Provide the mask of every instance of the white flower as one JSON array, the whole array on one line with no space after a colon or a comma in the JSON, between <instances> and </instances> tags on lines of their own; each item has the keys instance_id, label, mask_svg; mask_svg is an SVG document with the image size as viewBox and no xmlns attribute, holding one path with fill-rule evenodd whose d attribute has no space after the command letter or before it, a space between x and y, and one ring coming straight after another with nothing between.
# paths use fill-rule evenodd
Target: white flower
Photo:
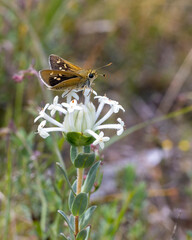
<instances>
[{"instance_id":1,"label":"white flower","mask_svg":"<svg viewBox=\"0 0 192 240\"><path fill-rule=\"evenodd\" d=\"M86 105L82 104L79 104L79 108L81 108L73 111L74 112L68 112L70 113L66 114L63 125L64 127L67 131L68 132L72 131L81 132L83 133L86 129L92 129L95 122L95 109L94 105L90 102Z\"/></svg>"},{"instance_id":2,"label":"white flower","mask_svg":"<svg viewBox=\"0 0 192 240\"><path fill-rule=\"evenodd\" d=\"M78 107L77 100L73 99L75 100L72 100L69 104L67 103L62 103L63 106L67 108L69 113L71 113L76 110L80 110L83 108L79 106Z\"/></svg>"},{"instance_id":3,"label":"white flower","mask_svg":"<svg viewBox=\"0 0 192 240\"><path fill-rule=\"evenodd\" d=\"M124 111L125 112L124 108L120 105L119 104L118 102L107 98L108 99L104 98L106 99L103 99L103 101L106 105L107 104L111 106L114 113L118 113L120 109Z\"/></svg>"},{"instance_id":4,"label":"white flower","mask_svg":"<svg viewBox=\"0 0 192 240\"><path fill-rule=\"evenodd\" d=\"M44 108L40 111L39 116L35 118L34 122L35 122L41 118L43 118L49 122L59 127L63 127L63 125L59 122L51 117L45 112L46 110L49 106L49 104L46 104Z\"/></svg>"},{"instance_id":5,"label":"white flower","mask_svg":"<svg viewBox=\"0 0 192 240\"><path fill-rule=\"evenodd\" d=\"M38 131L39 135L43 138L48 138L46 137L50 136L49 132L54 132L56 131L65 132L65 129L62 127L54 127L44 128L46 124L46 120L44 120L39 124L38 129Z\"/></svg>"},{"instance_id":6,"label":"white flower","mask_svg":"<svg viewBox=\"0 0 192 240\"><path fill-rule=\"evenodd\" d=\"M69 90L69 89L65 91L64 92L62 95L63 99L65 96L67 99L67 103L70 103L72 99L72 98L76 98L74 99L79 100L79 97L77 93L75 93L81 91L79 90L75 90L77 89Z\"/></svg>"},{"instance_id":7,"label":"white flower","mask_svg":"<svg viewBox=\"0 0 192 240\"><path fill-rule=\"evenodd\" d=\"M97 110L96 115L96 120L97 120L105 104L105 100L109 99L105 96L96 96L94 97L96 100L97 98L100 103Z\"/></svg>"},{"instance_id":8,"label":"white flower","mask_svg":"<svg viewBox=\"0 0 192 240\"><path fill-rule=\"evenodd\" d=\"M62 108L62 105L58 103L58 101L59 97L57 96L56 96L53 101L53 104L52 104L48 106L48 110L52 110L51 111L50 113L52 117L54 115L56 111L59 111L65 114L68 112L66 110Z\"/></svg>"},{"instance_id":9,"label":"white flower","mask_svg":"<svg viewBox=\"0 0 192 240\"><path fill-rule=\"evenodd\" d=\"M119 131L118 129L117 134L118 136L122 134L124 130L124 124L125 126L124 121L123 122L121 118L119 118L116 120L120 123L119 126Z\"/></svg>"},{"instance_id":10,"label":"white flower","mask_svg":"<svg viewBox=\"0 0 192 240\"><path fill-rule=\"evenodd\" d=\"M68 103L63 102L58 104L58 96L55 97L52 105L46 104L44 109L40 111L39 116L35 120L35 122L41 118L45 119L38 125L38 132L41 137L45 138L49 136L49 132L57 131L66 133L71 132L78 132L83 134L87 136L91 136L95 138L93 145L99 144L100 148L104 148L104 142L109 141L110 137L104 137L104 132L102 131L98 134L95 132L104 129L113 129L117 130L117 135L121 135L124 130L124 122L119 118L117 119L118 123L114 124L102 124L109 119L112 114L120 112L119 110L125 111L123 107L116 101L111 100L105 96L95 96L95 99L98 99L99 103L97 110L93 104L90 100L90 96L93 90L88 89L84 89L84 103L78 103L76 99L74 99ZM56 111L64 114L64 120L59 122L53 118ZM99 118L105 105L109 105L109 109L105 115ZM69 92L71 93L70 98L78 96L74 90ZM45 128L47 122L57 127L51 127ZM50 115L45 111L50 110Z\"/></svg>"},{"instance_id":11,"label":"white flower","mask_svg":"<svg viewBox=\"0 0 192 240\"><path fill-rule=\"evenodd\" d=\"M98 125L100 126L96 125L94 126L93 129L94 131L104 129L116 129L118 130L117 133L118 136L122 134L124 129L124 122L119 118L116 120L120 123L118 124L112 124Z\"/></svg>"},{"instance_id":12,"label":"white flower","mask_svg":"<svg viewBox=\"0 0 192 240\"><path fill-rule=\"evenodd\" d=\"M34 122L38 121L39 119L44 117L46 109L48 108L49 104L47 103L43 109L39 112L39 116L34 119Z\"/></svg>"},{"instance_id":13,"label":"white flower","mask_svg":"<svg viewBox=\"0 0 192 240\"><path fill-rule=\"evenodd\" d=\"M97 95L96 91L92 90L94 89L89 88L85 88L83 92L83 94L85 99L84 104L86 105L89 101L90 103L90 98L92 93L95 95Z\"/></svg>"},{"instance_id":14,"label":"white flower","mask_svg":"<svg viewBox=\"0 0 192 240\"><path fill-rule=\"evenodd\" d=\"M38 129L38 131L39 135L43 138L47 138L49 135L45 129L44 128L45 124L46 126L46 120L44 120L39 124Z\"/></svg>"},{"instance_id":15,"label":"white flower","mask_svg":"<svg viewBox=\"0 0 192 240\"><path fill-rule=\"evenodd\" d=\"M105 94L104 96L95 96L94 98L96 99L97 98L99 102L104 102L108 100L108 96L107 98Z\"/></svg>"},{"instance_id":16,"label":"white flower","mask_svg":"<svg viewBox=\"0 0 192 240\"><path fill-rule=\"evenodd\" d=\"M108 137L104 137L104 133L102 132L99 133L99 135L97 134L93 131L88 129L88 130L85 131L88 133L96 139L93 143L93 145L95 145L99 144L99 145L103 150L104 146L104 142L108 141L111 139Z\"/></svg>"},{"instance_id":17,"label":"white flower","mask_svg":"<svg viewBox=\"0 0 192 240\"><path fill-rule=\"evenodd\" d=\"M108 137L104 137L104 133L102 132L100 132L99 135L98 134L96 139L93 143L93 145L95 145L99 144L99 145L103 150L104 146L104 142L106 142L110 140L110 138Z\"/></svg>"},{"instance_id":18,"label":"white flower","mask_svg":"<svg viewBox=\"0 0 192 240\"><path fill-rule=\"evenodd\" d=\"M121 110L125 111L123 107L116 101L111 100L109 99L105 96L98 96L98 97L96 96L95 98L99 98L100 104L97 111L96 116L96 118L97 120L105 104L107 104L111 106L110 110L104 115L104 117L99 120L96 124L96 126L98 126L102 124L104 122L114 113L118 113L119 109L123 109Z\"/></svg>"}]
</instances>

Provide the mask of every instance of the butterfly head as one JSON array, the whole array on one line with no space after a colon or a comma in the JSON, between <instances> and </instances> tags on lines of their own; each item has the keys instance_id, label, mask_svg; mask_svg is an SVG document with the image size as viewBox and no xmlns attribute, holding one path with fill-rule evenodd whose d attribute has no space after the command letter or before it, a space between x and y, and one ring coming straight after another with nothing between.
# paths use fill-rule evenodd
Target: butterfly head
<instances>
[{"instance_id":1,"label":"butterfly head","mask_svg":"<svg viewBox=\"0 0 192 240\"><path fill-rule=\"evenodd\" d=\"M98 72L97 74L96 70L91 70L87 72L89 73L88 74L87 77L90 82L91 85L92 83L98 76Z\"/></svg>"},{"instance_id":2,"label":"butterfly head","mask_svg":"<svg viewBox=\"0 0 192 240\"><path fill-rule=\"evenodd\" d=\"M90 70L88 73L88 78L91 84L98 76L99 75L104 77L107 75L100 73L98 75L97 71L99 69L106 67L111 65L113 63L110 63L108 64L96 69L96 70Z\"/></svg>"}]
</instances>

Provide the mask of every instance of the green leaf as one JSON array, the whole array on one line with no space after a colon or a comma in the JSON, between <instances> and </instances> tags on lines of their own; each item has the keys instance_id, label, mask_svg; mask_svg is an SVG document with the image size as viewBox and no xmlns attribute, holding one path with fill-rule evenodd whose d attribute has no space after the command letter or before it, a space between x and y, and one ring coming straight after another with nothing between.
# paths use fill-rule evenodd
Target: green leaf
<instances>
[{"instance_id":1,"label":"green leaf","mask_svg":"<svg viewBox=\"0 0 192 240\"><path fill-rule=\"evenodd\" d=\"M86 226L89 222L90 218L91 218L93 213L97 207L98 206L92 206L86 210L81 216L79 222L80 229L82 229L86 227Z\"/></svg>"},{"instance_id":2,"label":"green leaf","mask_svg":"<svg viewBox=\"0 0 192 240\"><path fill-rule=\"evenodd\" d=\"M75 216L79 216L86 210L88 203L88 198L86 193L81 193L76 196L74 201L72 205L72 209L71 210L73 215Z\"/></svg>"},{"instance_id":3,"label":"green leaf","mask_svg":"<svg viewBox=\"0 0 192 240\"><path fill-rule=\"evenodd\" d=\"M138 220L134 222L129 230L128 234L127 235L128 239L143 239L143 237L145 233L146 229L143 223L143 222L138 219ZM172 238L171 238L172 240L174 239Z\"/></svg>"},{"instance_id":4,"label":"green leaf","mask_svg":"<svg viewBox=\"0 0 192 240\"><path fill-rule=\"evenodd\" d=\"M74 195L74 193L76 190L77 185L77 181L76 179L72 186L73 191L74 192L70 191L68 201L68 205L71 212L72 206L72 205L74 201L76 195Z\"/></svg>"},{"instance_id":5,"label":"green leaf","mask_svg":"<svg viewBox=\"0 0 192 240\"><path fill-rule=\"evenodd\" d=\"M74 164L74 161L77 155L77 148L76 147L72 145L70 149L70 157L73 164Z\"/></svg>"},{"instance_id":6,"label":"green leaf","mask_svg":"<svg viewBox=\"0 0 192 240\"><path fill-rule=\"evenodd\" d=\"M80 153L80 155L79 153L75 159L74 164L74 166L77 168L87 168L91 166L95 160L95 154L93 153Z\"/></svg>"},{"instance_id":7,"label":"green leaf","mask_svg":"<svg viewBox=\"0 0 192 240\"><path fill-rule=\"evenodd\" d=\"M65 170L61 164L57 162L56 165L59 167L63 174L67 182L69 187L72 191L75 196L75 192L73 190L68 178Z\"/></svg>"},{"instance_id":8,"label":"green leaf","mask_svg":"<svg viewBox=\"0 0 192 240\"><path fill-rule=\"evenodd\" d=\"M57 211L61 214L68 225L72 232L74 232L73 228L67 216L63 211L59 210Z\"/></svg>"},{"instance_id":9,"label":"green leaf","mask_svg":"<svg viewBox=\"0 0 192 240\"><path fill-rule=\"evenodd\" d=\"M95 140L95 138L91 136L87 136L82 133L78 132L69 132L66 134L66 138L69 143L74 146L84 146L92 144Z\"/></svg>"},{"instance_id":10,"label":"green leaf","mask_svg":"<svg viewBox=\"0 0 192 240\"><path fill-rule=\"evenodd\" d=\"M85 240L88 240L90 232L90 227L89 225L86 229L87 233L87 236Z\"/></svg>"},{"instance_id":11,"label":"green leaf","mask_svg":"<svg viewBox=\"0 0 192 240\"><path fill-rule=\"evenodd\" d=\"M84 230L80 231L77 235L76 240L85 240L87 236L87 230Z\"/></svg>"},{"instance_id":12,"label":"green leaf","mask_svg":"<svg viewBox=\"0 0 192 240\"><path fill-rule=\"evenodd\" d=\"M68 240L68 238L62 233L59 234L63 237L64 240Z\"/></svg>"},{"instance_id":13,"label":"green leaf","mask_svg":"<svg viewBox=\"0 0 192 240\"><path fill-rule=\"evenodd\" d=\"M146 198L147 195L146 190L146 184L143 182L140 183L140 184L135 187L134 191L135 193L132 200L134 208L135 209L139 209L141 208L143 203Z\"/></svg>"},{"instance_id":14,"label":"green leaf","mask_svg":"<svg viewBox=\"0 0 192 240\"><path fill-rule=\"evenodd\" d=\"M91 190L94 184L96 176L97 170L99 166L101 161L99 161L95 163L90 169L87 176L82 188L82 192L84 192L89 193Z\"/></svg>"},{"instance_id":15,"label":"green leaf","mask_svg":"<svg viewBox=\"0 0 192 240\"><path fill-rule=\"evenodd\" d=\"M122 184L122 185L127 191L131 191L134 190L136 178L136 174L135 167L131 165L129 165L119 174L121 174Z\"/></svg>"},{"instance_id":16,"label":"green leaf","mask_svg":"<svg viewBox=\"0 0 192 240\"><path fill-rule=\"evenodd\" d=\"M86 145L88 146L84 146L84 152L86 153L90 153L91 152L91 148L90 145Z\"/></svg>"}]
</instances>

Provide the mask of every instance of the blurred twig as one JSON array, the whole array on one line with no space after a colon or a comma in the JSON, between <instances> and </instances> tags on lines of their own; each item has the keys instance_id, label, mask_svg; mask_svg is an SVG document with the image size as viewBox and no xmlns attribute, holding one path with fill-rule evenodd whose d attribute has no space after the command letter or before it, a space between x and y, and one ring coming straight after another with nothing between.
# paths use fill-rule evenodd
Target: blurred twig
<instances>
[{"instance_id":1,"label":"blurred twig","mask_svg":"<svg viewBox=\"0 0 192 240\"><path fill-rule=\"evenodd\" d=\"M167 113L170 109L180 90L190 74L192 67L192 48L187 55L184 61L180 67L178 71L173 79L164 96L159 106L159 109L157 109L163 112L163 113Z\"/></svg>"},{"instance_id":2,"label":"blurred twig","mask_svg":"<svg viewBox=\"0 0 192 240\"><path fill-rule=\"evenodd\" d=\"M176 238L176 234L178 226L178 224L177 222L174 226L172 234L171 240L175 240ZM181 209L178 213L177 219L179 220L181 213Z\"/></svg>"},{"instance_id":3,"label":"blurred twig","mask_svg":"<svg viewBox=\"0 0 192 240\"><path fill-rule=\"evenodd\" d=\"M165 189L161 188L153 189L155 188L151 188L147 190L147 194L148 198L161 197L174 197L179 195L178 190L175 188L171 188ZM111 193L113 194L108 194L97 198L93 197L95 198L91 201L91 205L100 205L106 203L117 201L121 201L122 200L124 196L123 193Z\"/></svg>"},{"instance_id":4,"label":"blurred twig","mask_svg":"<svg viewBox=\"0 0 192 240\"><path fill-rule=\"evenodd\" d=\"M123 134L119 136L116 136L116 135L110 139L110 141L105 144L105 148L109 147L109 146L118 141L131 134L135 132L152 124L163 121L169 119L174 118L178 116L183 115L192 111L192 105L190 106L188 106L180 110L174 112L168 113L170 114L165 115L155 118L152 119L141 123L129 128L123 132Z\"/></svg>"}]
</instances>

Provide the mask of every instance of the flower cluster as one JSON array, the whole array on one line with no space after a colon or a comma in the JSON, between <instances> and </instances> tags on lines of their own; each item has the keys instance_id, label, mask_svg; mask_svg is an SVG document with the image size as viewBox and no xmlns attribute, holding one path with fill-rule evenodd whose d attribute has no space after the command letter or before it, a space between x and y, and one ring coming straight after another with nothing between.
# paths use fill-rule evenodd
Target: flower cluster
<instances>
[{"instance_id":1,"label":"flower cluster","mask_svg":"<svg viewBox=\"0 0 192 240\"><path fill-rule=\"evenodd\" d=\"M105 96L95 96L94 98L98 100L99 104L97 110L90 100L90 90L86 89L84 92L84 103L78 103L79 97L74 90L67 94L67 102L58 103L58 99L59 100L58 96L55 97L52 104L46 104L44 108L40 112L38 117L34 120L35 122L41 118L44 119L38 126L38 132L41 137L46 138L51 134L48 133L52 132L59 131L67 135L67 134L76 132L86 137L91 137L94 139L92 143L95 145L99 144L101 148L104 148L104 142L109 141L110 138L104 135L103 129L113 129L117 130L117 135L121 135L124 130L124 123L119 117L116 124L104 124L111 116L114 113L118 113L120 110L125 111L123 107L116 101L112 100ZM60 122L53 118L56 112L59 112L62 116L62 121ZM105 105L109 105L109 109L105 115L101 117L100 116L103 109ZM55 127L46 127L46 123L51 123ZM96 95L96 92L93 93ZM47 113L49 110L49 114Z\"/></svg>"},{"instance_id":2,"label":"flower cluster","mask_svg":"<svg viewBox=\"0 0 192 240\"><path fill-rule=\"evenodd\" d=\"M29 76L38 76L38 73L34 68L32 64L28 69L24 70L21 70L17 73L12 76L12 79L17 83L19 83L23 81L24 77Z\"/></svg>"}]
</instances>

